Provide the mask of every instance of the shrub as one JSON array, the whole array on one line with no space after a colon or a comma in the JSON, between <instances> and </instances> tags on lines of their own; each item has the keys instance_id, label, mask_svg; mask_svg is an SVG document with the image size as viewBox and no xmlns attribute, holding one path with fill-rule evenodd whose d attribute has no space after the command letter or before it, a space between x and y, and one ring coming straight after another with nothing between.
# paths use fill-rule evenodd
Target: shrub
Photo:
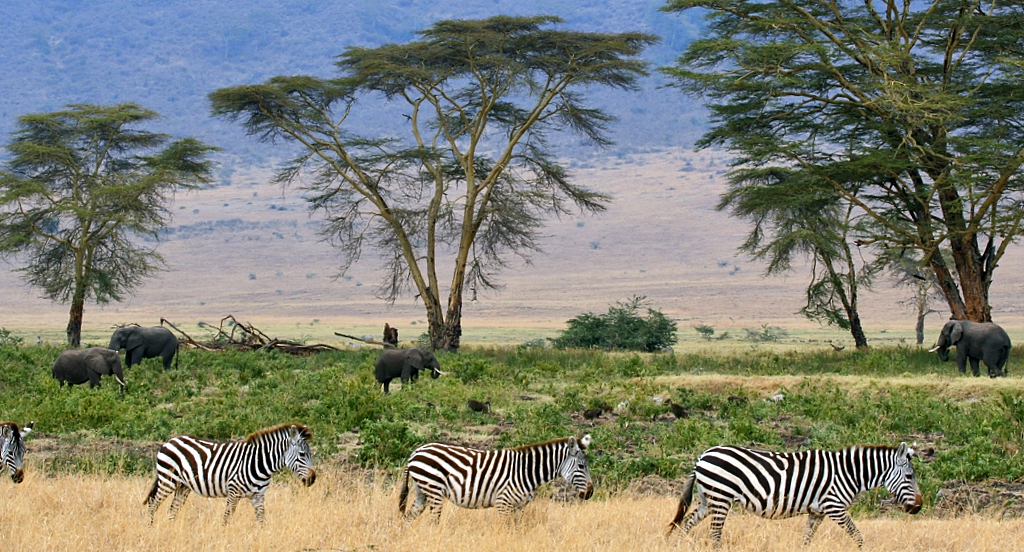
<instances>
[{"instance_id":1,"label":"shrub","mask_svg":"<svg viewBox=\"0 0 1024 552\"><path fill-rule=\"evenodd\" d=\"M676 334L677 324L659 311L648 308L646 317L639 316L638 312L647 299L643 296L635 296L627 302L618 302L616 306L610 307L606 314L585 313L567 321L568 328L551 342L557 347L599 348L609 350L631 350L652 352L666 349L677 342Z\"/></svg>"},{"instance_id":2,"label":"shrub","mask_svg":"<svg viewBox=\"0 0 1024 552\"><path fill-rule=\"evenodd\" d=\"M0 347L14 347L22 345L23 341L23 338L13 335L10 331L5 328L0 328Z\"/></svg>"},{"instance_id":3,"label":"shrub","mask_svg":"<svg viewBox=\"0 0 1024 552\"><path fill-rule=\"evenodd\" d=\"M363 441L358 454L358 462L365 467L379 467L383 468L401 466L409 456L411 451L422 443L422 438L414 433L405 422L391 422L382 420L370 422L363 427L360 432Z\"/></svg>"}]
</instances>

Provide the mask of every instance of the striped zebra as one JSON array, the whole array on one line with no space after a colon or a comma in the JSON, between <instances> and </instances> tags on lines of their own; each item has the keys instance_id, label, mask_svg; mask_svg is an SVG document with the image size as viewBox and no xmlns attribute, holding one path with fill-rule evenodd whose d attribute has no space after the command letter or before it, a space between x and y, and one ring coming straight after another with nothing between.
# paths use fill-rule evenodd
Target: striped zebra
<instances>
[{"instance_id":1,"label":"striped zebra","mask_svg":"<svg viewBox=\"0 0 1024 552\"><path fill-rule=\"evenodd\" d=\"M257 431L240 441L220 442L185 436L177 436L161 446L156 457L156 479L144 503L148 505L151 525L157 509L162 501L173 492L174 496L169 512L171 521L192 490L205 497L227 497L227 506L223 518L225 524L241 498L248 497L254 507L257 520L264 523L264 495L273 474L283 467L288 467L308 486L313 484L316 476L309 444L312 436L311 429L299 424L285 424Z\"/></svg>"},{"instance_id":2,"label":"striped zebra","mask_svg":"<svg viewBox=\"0 0 1024 552\"><path fill-rule=\"evenodd\" d=\"M440 519L442 503L445 498L464 508L482 508L495 507L504 515L512 515L532 501L539 486L561 476L587 500L593 495L593 486L585 452L592 440L589 434L578 441L571 437L509 449L483 450L432 442L418 448L411 454L404 471L404 480L400 491L399 510L408 522L417 517L429 503L435 522ZM410 507L406 509L411 479L416 498Z\"/></svg>"},{"instance_id":3,"label":"striped zebra","mask_svg":"<svg viewBox=\"0 0 1024 552\"><path fill-rule=\"evenodd\" d=\"M34 422L30 422L22 431L15 422L0 422L0 471L5 465L11 473L11 478L14 483L21 483L25 477L22 468L23 457L26 450L24 439L34 426Z\"/></svg>"},{"instance_id":4,"label":"striped zebra","mask_svg":"<svg viewBox=\"0 0 1024 552\"><path fill-rule=\"evenodd\" d=\"M690 507L693 489L696 481L698 505L682 527L687 533L711 512L711 534L716 547L720 545L723 525L732 503L738 502L747 510L768 519L781 519L803 514L810 514L804 544L809 544L823 518L827 516L843 527L859 546L863 546L863 537L852 521L848 510L856 495L863 491L884 486L908 513L915 514L921 509L922 499L910 459L914 452L905 442L896 447L872 446L853 446L837 451L812 450L793 453L780 453L727 446L712 447L699 457L693 473L687 478L676 516L670 525L668 533L679 526Z\"/></svg>"}]
</instances>

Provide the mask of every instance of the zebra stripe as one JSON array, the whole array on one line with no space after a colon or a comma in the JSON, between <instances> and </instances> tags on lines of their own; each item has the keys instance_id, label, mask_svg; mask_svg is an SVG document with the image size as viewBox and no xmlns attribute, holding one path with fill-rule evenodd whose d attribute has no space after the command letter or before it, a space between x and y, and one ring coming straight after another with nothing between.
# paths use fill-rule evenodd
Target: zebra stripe
<instances>
[{"instance_id":1,"label":"zebra stripe","mask_svg":"<svg viewBox=\"0 0 1024 552\"><path fill-rule=\"evenodd\" d=\"M0 471L5 465L11 474L11 478L14 483L21 483L25 477L22 469L23 457L26 450L24 438L32 429L34 422L30 422L22 431L15 422L0 422Z\"/></svg>"},{"instance_id":2,"label":"zebra stripe","mask_svg":"<svg viewBox=\"0 0 1024 552\"><path fill-rule=\"evenodd\" d=\"M780 453L726 446L712 447L699 457L693 473L687 478L676 516L669 526L669 533L679 526L690 507L694 484L697 488L698 505L682 527L687 533L711 512L711 535L716 546L720 544L723 525L731 505L736 501L748 511L769 519L781 519L803 514L810 514L804 544L808 546L824 516L831 518L863 547L863 538L847 511L858 493L884 485L908 513L915 514L921 509L922 499L910 459L914 451L902 442L899 447L855 446L836 451L811 450L793 453Z\"/></svg>"},{"instance_id":3,"label":"zebra stripe","mask_svg":"<svg viewBox=\"0 0 1024 552\"><path fill-rule=\"evenodd\" d=\"M241 498L248 497L255 508L257 521L264 522L264 495L273 474L286 466L308 486L314 483L316 475L312 465L312 455L308 444L312 437L311 431L305 426L297 424L286 424L255 432L241 441L221 442L186 436L175 437L161 446L156 459L156 479L144 503L148 505L151 525L157 508L162 501L173 492L174 496L169 512L171 521L191 491L205 497L227 497L227 505L223 520L225 524Z\"/></svg>"},{"instance_id":4,"label":"zebra stripe","mask_svg":"<svg viewBox=\"0 0 1024 552\"><path fill-rule=\"evenodd\" d=\"M561 476L587 500L593 495L593 486L585 453L592 439L589 434L578 441L571 437L509 449L493 450L482 450L447 444L432 443L419 447L411 454L404 471L404 479L400 493L399 510L404 513L407 521L414 519L429 505L436 521L440 519L442 503L445 498L464 508L481 508L496 507L503 515L511 515L532 501L539 486ZM406 510L411 481L415 494L413 504Z\"/></svg>"}]
</instances>

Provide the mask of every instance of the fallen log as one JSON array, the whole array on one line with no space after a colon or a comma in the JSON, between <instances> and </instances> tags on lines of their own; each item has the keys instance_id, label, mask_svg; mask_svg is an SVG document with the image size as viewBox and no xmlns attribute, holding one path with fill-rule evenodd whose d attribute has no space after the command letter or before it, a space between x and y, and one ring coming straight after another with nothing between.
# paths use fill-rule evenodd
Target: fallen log
<instances>
[{"instance_id":1,"label":"fallen log","mask_svg":"<svg viewBox=\"0 0 1024 552\"><path fill-rule=\"evenodd\" d=\"M279 350L290 354L304 356L328 350L339 351L343 349L322 343L314 344L307 344L270 337L251 324L241 324L232 314L221 319L212 341L204 343L194 339L185 332L175 326L165 319L161 319L161 325L165 324L180 334L179 345L183 345L209 351L239 350L246 351L256 351ZM224 329L225 322L229 322L230 332Z\"/></svg>"},{"instance_id":2,"label":"fallen log","mask_svg":"<svg viewBox=\"0 0 1024 552\"><path fill-rule=\"evenodd\" d=\"M337 336L348 338L363 343L378 345L380 345L386 348L397 348L394 344L378 341L371 339L365 339L345 334L338 332L333 332Z\"/></svg>"}]
</instances>

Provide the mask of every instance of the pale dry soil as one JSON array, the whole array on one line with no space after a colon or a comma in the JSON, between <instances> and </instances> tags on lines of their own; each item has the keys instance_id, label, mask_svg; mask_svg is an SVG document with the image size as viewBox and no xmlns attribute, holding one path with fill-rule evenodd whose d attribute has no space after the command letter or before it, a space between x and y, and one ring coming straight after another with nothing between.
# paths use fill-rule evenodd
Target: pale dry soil
<instances>
[{"instance_id":1,"label":"pale dry soil","mask_svg":"<svg viewBox=\"0 0 1024 552\"><path fill-rule=\"evenodd\" d=\"M190 496L175 522L166 518L168 503L163 504L152 527L142 503L152 481L148 478L81 476L45 476L30 465L24 484L13 485L6 476L0 483L0 542L4 551L237 551L440 550L447 552L486 550L650 551L711 550L706 520L691 536L664 538L664 531L678 504L674 497L633 498L626 495L588 502L559 503L543 497L528 506L518 525L502 519L495 510L471 511L446 505L439 525L424 517L406 525L397 514L397 486L385 486L324 465L316 484L306 489L292 476L277 478L267 494L267 523L260 528L249 504L243 502L225 527L220 522L225 500ZM903 514L855 520L866 538L865 550L906 551L1001 551L1019 549L1024 542L1024 520L999 520L976 516L942 520L924 513L914 518ZM723 550L766 551L800 549L806 517L771 522L734 511L725 525ZM856 550L853 541L834 524L825 522L808 551Z\"/></svg>"}]
</instances>

